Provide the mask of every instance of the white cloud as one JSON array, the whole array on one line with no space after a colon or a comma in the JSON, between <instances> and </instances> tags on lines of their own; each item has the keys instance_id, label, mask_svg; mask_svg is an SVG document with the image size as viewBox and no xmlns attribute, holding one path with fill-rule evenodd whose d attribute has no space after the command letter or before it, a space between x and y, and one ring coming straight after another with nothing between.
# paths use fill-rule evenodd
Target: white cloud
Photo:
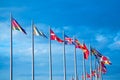
<instances>
[{"instance_id":1,"label":"white cloud","mask_svg":"<svg viewBox=\"0 0 120 80\"><path fill-rule=\"evenodd\" d=\"M109 46L109 48L113 50L120 50L120 33L119 31L113 39L113 41Z\"/></svg>"},{"instance_id":2,"label":"white cloud","mask_svg":"<svg viewBox=\"0 0 120 80\"><path fill-rule=\"evenodd\" d=\"M96 36L96 40L99 42L106 42L107 40L108 39L104 36L100 34Z\"/></svg>"}]
</instances>

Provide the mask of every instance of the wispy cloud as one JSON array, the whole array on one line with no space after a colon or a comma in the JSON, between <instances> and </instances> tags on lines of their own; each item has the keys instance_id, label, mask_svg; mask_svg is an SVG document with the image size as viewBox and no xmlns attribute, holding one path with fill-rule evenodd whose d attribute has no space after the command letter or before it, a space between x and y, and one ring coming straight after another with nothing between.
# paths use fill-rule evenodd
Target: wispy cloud
<instances>
[{"instance_id":1,"label":"wispy cloud","mask_svg":"<svg viewBox=\"0 0 120 80\"><path fill-rule=\"evenodd\" d=\"M112 50L120 50L120 30L119 33L118 31L116 35L113 39L113 41L109 46L109 48Z\"/></svg>"},{"instance_id":2,"label":"wispy cloud","mask_svg":"<svg viewBox=\"0 0 120 80\"><path fill-rule=\"evenodd\" d=\"M103 42L101 43L105 42L104 43L108 40L107 39L104 35L98 34L97 36L96 34L96 40L99 42Z\"/></svg>"}]
</instances>

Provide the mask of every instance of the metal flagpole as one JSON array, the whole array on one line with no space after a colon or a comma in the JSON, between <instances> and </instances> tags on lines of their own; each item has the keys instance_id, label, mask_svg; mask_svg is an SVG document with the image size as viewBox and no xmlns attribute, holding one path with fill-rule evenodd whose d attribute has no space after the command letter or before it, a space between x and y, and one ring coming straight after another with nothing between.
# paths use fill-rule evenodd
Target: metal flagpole
<instances>
[{"instance_id":1,"label":"metal flagpole","mask_svg":"<svg viewBox=\"0 0 120 80\"><path fill-rule=\"evenodd\" d=\"M63 56L64 68L64 80L66 80L66 60L65 47L65 39L64 30L63 32L63 36L64 40L63 45Z\"/></svg>"},{"instance_id":2,"label":"metal flagpole","mask_svg":"<svg viewBox=\"0 0 120 80\"><path fill-rule=\"evenodd\" d=\"M102 68L101 61L99 61L100 71L100 80L102 80Z\"/></svg>"},{"instance_id":3,"label":"metal flagpole","mask_svg":"<svg viewBox=\"0 0 120 80\"><path fill-rule=\"evenodd\" d=\"M82 79L80 80L84 80L84 75L82 71L82 76L81 77Z\"/></svg>"},{"instance_id":4,"label":"metal flagpole","mask_svg":"<svg viewBox=\"0 0 120 80\"><path fill-rule=\"evenodd\" d=\"M75 74L75 80L77 80L77 65L76 52L76 46L74 46L74 62ZM75 41L75 36L74 39Z\"/></svg>"},{"instance_id":5,"label":"metal flagpole","mask_svg":"<svg viewBox=\"0 0 120 80\"><path fill-rule=\"evenodd\" d=\"M32 28L32 80L34 80L34 24L32 20L31 24Z\"/></svg>"},{"instance_id":6,"label":"metal flagpole","mask_svg":"<svg viewBox=\"0 0 120 80\"><path fill-rule=\"evenodd\" d=\"M50 73L49 71L50 76L50 80L52 80L52 60L51 47L51 38L50 27L49 28L49 61L50 67L49 65Z\"/></svg>"},{"instance_id":7,"label":"metal flagpole","mask_svg":"<svg viewBox=\"0 0 120 80\"><path fill-rule=\"evenodd\" d=\"M13 80L13 41L12 37L13 39L12 32L12 14L10 12L10 36L11 34L10 43L10 80Z\"/></svg>"},{"instance_id":8,"label":"metal flagpole","mask_svg":"<svg viewBox=\"0 0 120 80\"><path fill-rule=\"evenodd\" d=\"M95 80L98 80L98 72L97 65L97 61L96 56L94 60L95 60Z\"/></svg>"},{"instance_id":9,"label":"metal flagpole","mask_svg":"<svg viewBox=\"0 0 120 80\"><path fill-rule=\"evenodd\" d=\"M90 44L89 45L90 57L90 80L93 80L92 73L92 56Z\"/></svg>"},{"instance_id":10,"label":"metal flagpole","mask_svg":"<svg viewBox=\"0 0 120 80\"><path fill-rule=\"evenodd\" d=\"M86 80L86 73L85 64L84 53L83 54L83 68L84 80Z\"/></svg>"}]
</instances>

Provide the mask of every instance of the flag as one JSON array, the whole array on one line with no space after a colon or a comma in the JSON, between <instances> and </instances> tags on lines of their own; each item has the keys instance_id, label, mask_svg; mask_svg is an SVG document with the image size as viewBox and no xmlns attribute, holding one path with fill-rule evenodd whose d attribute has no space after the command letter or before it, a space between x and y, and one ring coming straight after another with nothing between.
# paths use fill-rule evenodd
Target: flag
<instances>
[{"instance_id":1,"label":"flag","mask_svg":"<svg viewBox=\"0 0 120 80\"><path fill-rule=\"evenodd\" d=\"M89 51L85 44L80 44L80 43L76 38L75 41L76 48L80 48L83 52L84 54L84 58L87 59L88 59L89 55Z\"/></svg>"},{"instance_id":2,"label":"flag","mask_svg":"<svg viewBox=\"0 0 120 80\"><path fill-rule=\"evenodd\" d=\"M101 69L102 73L106 74L105 73L107 72L107 69L103 62L101 62ZM98 70L100 73L100 67L99 65Z\"/></svg>"},{"instance_id":3,"label":"flag","mask_svg":"<svg viewBox=\"0 0 120 80\"><path fill-rule=\"evenodd\" d=\"M100 74L97 74L97 78L100 78Z\"/></svg>"},{"instance_id":4,"label":"flag","mask_svg":"<svg viewBox=\"0 0 120 80\"><path fill-rule=\"evenodd\" d=\"M100 59L102 56L103 55L96 50L97 49L91 48L91 50L92 54L97 58L95 59Z\"/></svg>"},{"instance_id":5,"label":"flag","mask_svg":"<svg viewBox=\"0 0 120 80\"><path fill-rule=\"evenodd\" d=\"M77 48L82 48L83 45L76 39L74 40L76 47Z\"/></svg>"},{"instance_id":6,"label":"flag","mask_svg":"<svg viewBox=\"0 0 120 80\"><path fill-rule=\"evenodd\" d=\"M91 51L96 58L97 59L104 63L105 64L111 65L112 64L109 59L105 56L104 56L95 49L91 48Z\"/></svg>"},{"instance_id":7,"label":"flag","mask_svg":"<svg viewBox=\"0 0 120 80\"><path fill-rule=\"evenodd\" d=\"M109 59L105 56L102 56L101 59L101 63L102 61L104 65L105 64L111 65L112 64Z\"/></svg>"},{"instance_id":8,"label":"flag","mask_svg":"<svg viewBox=\"0 0 120 80\"><path fill-rule=\"evenodd\" d=\"M88 59L89 55L89 51L85 44L83 44L82 50L84 53L84 58L87 59Z\"/></svg>"},{"instance_id":9,"label":"flag","mask_svg":"<svg viewBox=\"0 0 120 80\"><path fill-rule=\"evenodd\" d=\"M102 65L102 73L104 73L104 75L107 71L107 69L105 65Z\"/></svg>"},{"instance_id":10,"label":"flag","mask_svg":"<svg viewBox=\"0 0 120 80\"><path fill-rule=\"evenodd\" d=\"M11 20L12 28L13 30L17 30L23 32L24 34L28 34L26 32L19 24L13 17Z\"/></svg>"},{"instance_id":11,"label":"flag","mask_svg":"<svg viewBox=\"0 0 120 80\"><path fill-rule=\"evenodd\" d=\"M65 39L65 44L71 44L75 45L74 40L66 35L64 35Z\"/></svg>"},{"instance_id":12,"label":"flag","mask_svg":"<svg viewBox=\"0 0 120 80\"><path fill-rule=\"evenodd\" d=\"M34 26L33 28L34 32L34 35L39 36L43 36L41 37L47 38L47 36L42 32L37 29L38 28Z\"/></svg>"},{"instance_id":13,"label":"flag","mask_svg":"<svg viewBox=\"0 0 120 80\"><path fill-rule=\"evenodd\" d=\"M95 76L96 72L95 70L93 71L92 72L92 76Z\"/></svg>"},{"instance_id":14,"label":"flag","mask_svg":"<svg viewBox=\"0 0 120 80\"><path fill-rule=\"evenodd\" d=\"M90 74L86 73L86 77L89 78L90 78Z\"/></svg>"},{"instance_id":15,"label":"flag","mask_svg":"<svg viewBox=\"0 0 120 80\"><path fill-rule=\"evenodd\" d=\"M58 37L56 36L54 32L50 29L50 38L51 40L55 40L61 43L64 41L62 40Z\"/></svg>"}]
</instances>

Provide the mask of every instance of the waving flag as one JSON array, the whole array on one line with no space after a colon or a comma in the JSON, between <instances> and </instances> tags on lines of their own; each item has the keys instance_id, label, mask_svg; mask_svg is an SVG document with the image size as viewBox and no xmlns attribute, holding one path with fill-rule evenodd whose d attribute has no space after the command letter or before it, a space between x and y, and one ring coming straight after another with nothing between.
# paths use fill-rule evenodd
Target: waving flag
<instances>
[{"instance_id":1,"label":"waving flag","mask_svg":"<svg viewBox=\"0 0 120 80\"><path fill-rule=\"evenodd\" d=\"M109 59L105 56L104 56L101 54L95 49L91 48L91 51L96 58L96 59L101 60L99 61L105 64L111 65L112 64Z\"/></svg>"},{"instance_id":2,"label":"waving flag","mask_svg":"<svg viewBox=\"0 0 120 80\"><path fill-rule=\"evenodd\" d=\"M55 40L61 43L64 41L62 40L58 37L56 36L54 32L50 29L50 36L51 40Z\"/></svg>"},{"instance_id":3,"label":"waving flag","mask_svg":"<svg viewBox=\"0 0 120 80\"><path fill-rule=\"evenodd\" d=\"M73 39L67 36L67 35L63 36L65 37L65 44L73 44L74 45L75 44Z\"/></svg>"},{"instance_id":4,"label":"waving flag","mask_svg":"<svg viewBox=\"0 0 120 80\"><path fill-rule=\"evenodd\" d=\"M43 36L41 37L47 38L47 37L44 33L40 31L34 26L33 31L34 29L34 35L39 36Z\"/></svg>"},{"instance_id":5,"label":"waving flag","mask_svg":"<svg viewBox=\"0 0 120 80\"><path fill-rule=\"evenodd\" d=\"M103 62L101 62L101 69L102 73L106 74L105 73L107 72L107 69ZM98 70L100 73L100 67L99 65Z\"/></svg>"},{"instance_id":6,"label":"waving flag","mask_svg":"<svg viewBox=\"0 0 120 80\"><path fill-rule=\"evenodd\" d=\"M96 70L92 71L92 76L95 76L96 75L96 71L94 71Z\"/></svg>"},{"instance_id":7,"label":"waving flag","mask_svg":"<svg viewBox=\"0 0 120 80\"><path fill-rule=\"evenodd\" d=\"M89 55L89 51L85 44L84 43L82 48L81 48L84 53L84 58L87 59L88 59Z\"/></svg>"},{"instance_id":8,"label":"waving flag","mask_svg":"<svg viewBox=\"0 0 120 80\"><path fill-rule=\"evenodd\" d=\"M103 55L96 50L97 49L91 48L91 51L96 58L96 59L100 59L102 56Z\"/></svg>"},{"instance_id":9,"label":"waving flag","mask_svg":"<svg viewBox=\"0 0 120 80\"><path fill-rule=\"evenodd\" d=\"M89 51L85 44L80 44L80 43L76 38L75 41L76 48L80 48L83 52L84 54L84 58L87 59L88 59L89 55Z\"/></svg>"},{"instance_id":10,"label":"waving flag","mask_svg":"<svg viewBox=\"0 0 120 80\"><path fill-rule=\"evenodd\" d=\"M90 78L90 74L86 73L86 77L89 78Z\"/></svg>"},{"instance_id":11,"label":"waving flag","mask_svg":"<svg viewBox=\"0 0 120 80\"><path fill-rule=\"evenodd\" d=\"M101 58L101 62L103 62L105 64L111 65L112 64L109 59L105 56L102 56Z\"/></svg>"},{"instance_id":12,"label":"waving flag","mask_svg":"<svg viewBox=\"0 0 120 80\"><path fill-rule=\"evenodd\" d=\"M107 69L105 65L103 66L102 67L102 73L104 73L104 75L107 71Z\"/></svg>"},{"instance_id":13,"label":"waving flag","mask_svg":"<svg viewBox=\"0 0 120 80\"><path fill-rule=\"evenodd\" d=\"M23 32L24 34L28 34L26 32L19 24L13 17L11 21L12 27L13 30L17 30Z\"/></svg>"},{"instance_id":14,"label":"waving flag","mask_svg":"<svg viewBox=\"0 0 120 80\"><path fill-rule=\"evenodd\" d=\"M74 40L76 47L76 48L80 48L80 50L83 46L76 38L75 41Z\"/></svg>"}]
</instances>

